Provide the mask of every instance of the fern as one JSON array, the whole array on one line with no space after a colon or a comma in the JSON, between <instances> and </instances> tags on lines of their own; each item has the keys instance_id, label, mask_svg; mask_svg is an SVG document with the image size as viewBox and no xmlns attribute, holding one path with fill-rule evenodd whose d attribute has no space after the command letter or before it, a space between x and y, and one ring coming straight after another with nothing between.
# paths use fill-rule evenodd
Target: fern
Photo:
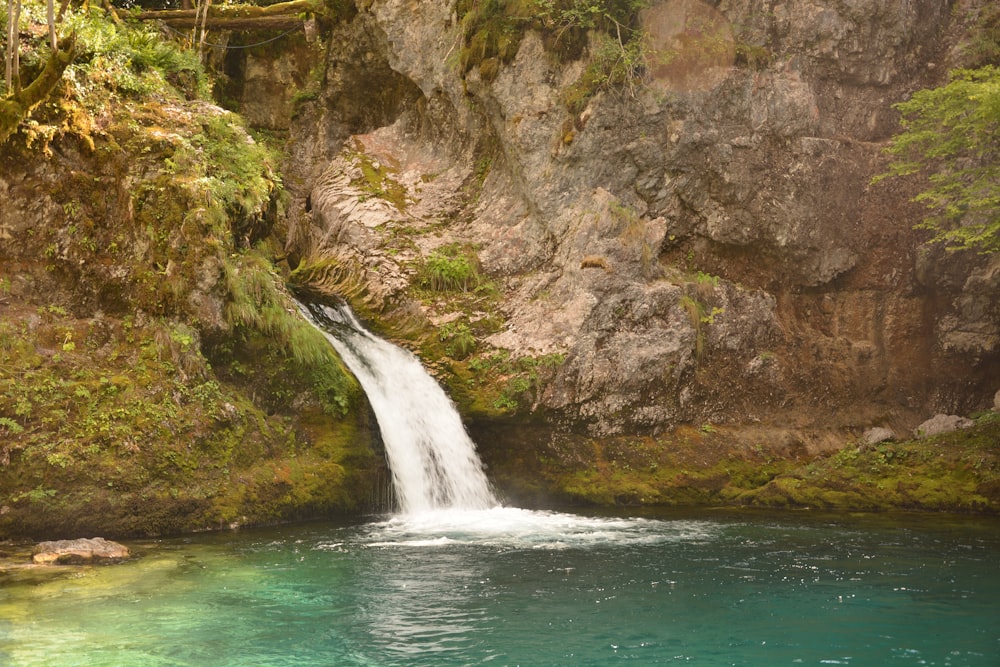
<instances>
[{"instance_id":1,"label":"fern","mask_svg":"<svg viewBox=\"0 0 1000 667\"><path fill-rule=\"evenodd\" d=\"M0 417L0 430L4 430L11 435L17 435L24 432L24 428L19 423L8 417Z\"/></svg>"}]
</instances>

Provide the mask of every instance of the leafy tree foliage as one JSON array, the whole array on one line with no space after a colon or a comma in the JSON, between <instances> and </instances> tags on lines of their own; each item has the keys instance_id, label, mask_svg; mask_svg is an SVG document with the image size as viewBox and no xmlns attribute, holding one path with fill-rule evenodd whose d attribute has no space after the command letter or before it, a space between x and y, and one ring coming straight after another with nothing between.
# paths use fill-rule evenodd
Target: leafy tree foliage
<instances>
[{"instance_id":1,"label":"leafy tree foliage","mask_svg":"<svg viewBox=\"0 0 1000 667\"><path fill-rule=\"evenodd\" d=\"M917 226L934 232L934 241L943 243L951 249L973 249L987 253L1000 251L1000 68L990 65L974 69L953 70L948 84L938 88L918 91L910 100L894 105L902 114L903 131L895 136L888 151L894 158L888 173L877 178L924 173L930 186L914 198L929 208L928 216Z\"/></svg>"}]
</instances>

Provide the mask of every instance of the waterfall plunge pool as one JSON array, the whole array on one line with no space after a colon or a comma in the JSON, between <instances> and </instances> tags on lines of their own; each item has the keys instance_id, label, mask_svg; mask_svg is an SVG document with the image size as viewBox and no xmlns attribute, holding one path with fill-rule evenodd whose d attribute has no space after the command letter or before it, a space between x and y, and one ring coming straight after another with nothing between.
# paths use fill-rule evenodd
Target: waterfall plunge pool
<instances>
[{"instance_id":1,"label":"waterfall plunge pool","mask_svg":"<svg viewBox=\"0 0 1000 667\"><path fill-rule=\"evenodd\" d=\"M119 565L70 567L44 577L32 569L8 571L0 581L0 664L17 666L291 666L612 665L937 665L997 667L1000 657L1000 523L995 518L916 516L839 516L721 511L666 511L643 517L595 516L498 508L402 515L366 523L319 523L130 543L139 557Z\"/></svg>"},{"instance_id":2,"label":"waterfall plunge pool","mask_svg":"<svg viewBox=\"0 0 1000 667\"><path fill-rule=\"evenodd\" d=\"M939 517L823 518L813 514L670 512L640 517L545 512L499 507L475 451L450 400L413 355L367 332L348 308L308 304L300 310L326 336L362 384L378 420L401 514L368 523L298 525L131 544L140 557L114 566L70 568L46 575L31 569L0 571L0 664L16 667L332 667L446 667L462 665L601 666L626 662L633 665L934 665L998 667L1000 656L1000 521L966 518L949 525Z\"/></svg>"}]
</instances>

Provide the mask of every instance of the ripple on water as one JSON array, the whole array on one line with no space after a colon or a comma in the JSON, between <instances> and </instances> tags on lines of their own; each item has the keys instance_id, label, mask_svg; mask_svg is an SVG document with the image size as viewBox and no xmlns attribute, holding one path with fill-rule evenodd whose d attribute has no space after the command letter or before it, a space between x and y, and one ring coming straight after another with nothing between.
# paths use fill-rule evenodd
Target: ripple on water
<instances>
[{"instance_id":1,"label":"ripple on water","mask_svg":"<svg viewBox=\"0 0 1000 667\"><path fill-rule=\"evenodd\" d=\"M315 524L192 537L146 544L139 559L109 567L81 567L50 581L5 582L0 588L0 665L22 667L118 666L307 667L456 667L460 665L653 665L680 662L702 665L841 664L845 665L926 664L972 667L996 667L1000 610L1000 531L996 522L968 522L963 530L930 528L925 516L902 530L892 525L836 524L789 516L760 520L726 518L710 513L643 518L597 517L498 508L404 516L358 525Z\"/></svg>"}]
</instances>

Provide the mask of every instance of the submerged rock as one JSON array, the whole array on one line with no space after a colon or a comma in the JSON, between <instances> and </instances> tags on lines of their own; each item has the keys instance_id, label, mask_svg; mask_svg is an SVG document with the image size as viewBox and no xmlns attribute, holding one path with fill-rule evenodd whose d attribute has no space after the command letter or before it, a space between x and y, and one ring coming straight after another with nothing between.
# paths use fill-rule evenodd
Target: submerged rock
<instances>
[{"instance_id":1,"label":"submerged rock","mask_svg":"<svg viewBox=\"0 0 1000 667\"><path fill-rule=\"evenodd\" d=\"M916 427L914 434L918 438L926 438L945 433L948 433L973 426L974 422L970 419L955 415L950 415L938 414Z\"/></svg>"},{"instance_id":2,"label":"submerged rock","mask_svg":"<svg viewBox=\"0 0 1000 667\"><path fill-rule=\"evenodd\" d=\"M35 546L32 553L34 563L51 564L72 564L88 562L99 560L117 560L129 557L129 549L121 544L98 537L69 540L62 540L42 542Z\"/></svg>"}]
</instances>

